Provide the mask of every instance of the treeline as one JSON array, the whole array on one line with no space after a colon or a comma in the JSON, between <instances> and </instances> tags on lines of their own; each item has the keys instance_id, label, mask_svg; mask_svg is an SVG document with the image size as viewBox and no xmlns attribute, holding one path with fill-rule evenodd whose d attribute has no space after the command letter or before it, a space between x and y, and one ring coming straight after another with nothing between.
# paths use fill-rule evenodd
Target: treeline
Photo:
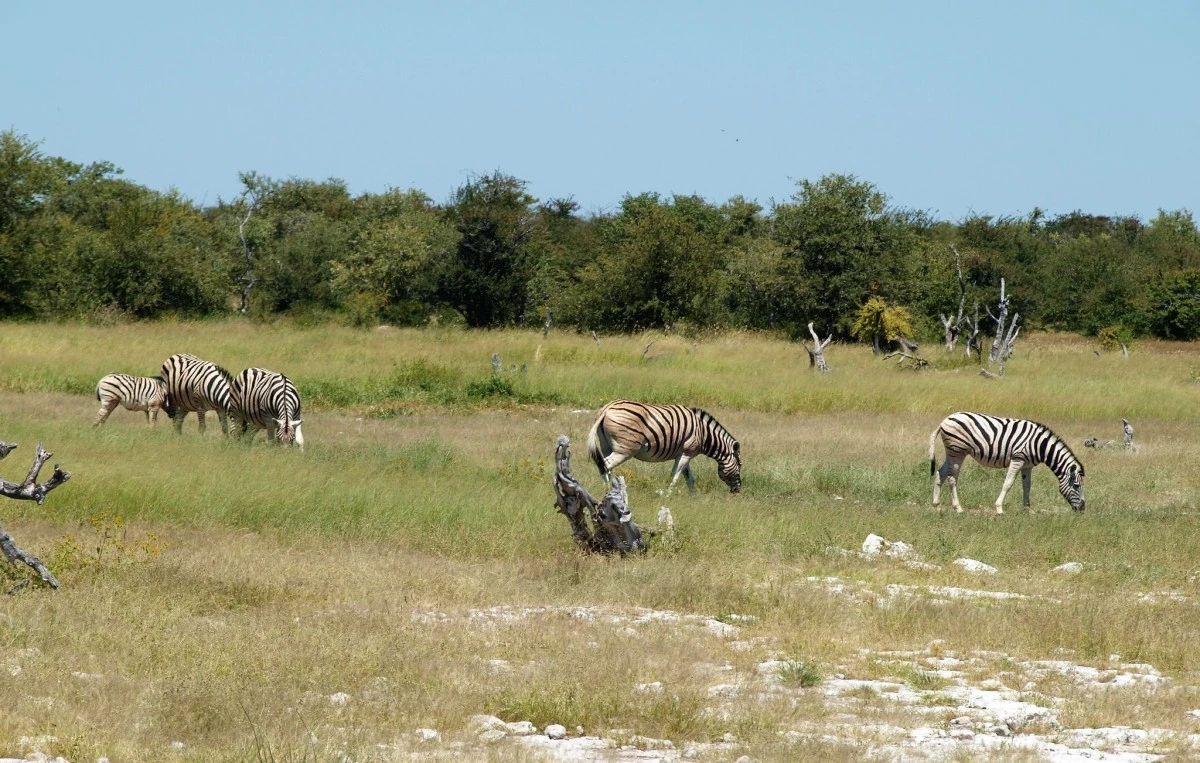
<instances>
[{"instance_id":1,"label":"treeline","mask_svg":"<svg viewBox=\"0 0 1200 763\"><path fill-rule=\"evenodd\" d=\"M922 211L895 208L873 184L844 174L800 181L792 198L766 206L738 197L718 205L695 196L629 195L611 214L585 215L571 199L535 200L523 181L499 172L472 178L442 204L415 190L352 196L342 181L276 180L246 172L240 197L203 208L176 193L161 193L130 182L110 163L81 164L41 154L38 144L12 131L0 133L0 318L96 319L218 315L241 309L260 317L290 313L367 324L423 325L435 317L476 327L541 326L552 311L554 325L606 332L743 328L800 331L811 320L820 330L848 336L863 305L872 297L908 311L920 334L939 334L938 314L956 311L961 291L954 250L960 254L968 304L994 304L1001 277L1026 325L1093 334L1101 332L1183 339L1200 338L1200 235L1190 211L1161 212L1151 221L1074 212L1049 218L1039 209L1024 217L973 216L958 222L937 221Z\"/></svg>"}]
</instances>

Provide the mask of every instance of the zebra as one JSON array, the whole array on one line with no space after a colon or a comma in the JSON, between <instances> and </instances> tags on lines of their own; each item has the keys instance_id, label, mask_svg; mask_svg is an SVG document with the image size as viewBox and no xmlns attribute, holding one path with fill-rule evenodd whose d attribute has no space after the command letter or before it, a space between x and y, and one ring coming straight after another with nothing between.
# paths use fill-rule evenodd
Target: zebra
<instances>
[{"instance_id":1,"label":"zebra","mask_svg":"<svg viewBox=\"0 0 1200 763\"><path fill-rule=\"evenodd\" d=\"M945 418L930 436L928 452L933 483L933 505L939 508L942 480L949 481L952 493L952 504L957 512L963 512L957 493L957 475L968 454L984 466L1000 468L1008 467L1007 475L995 504L996 514L1003 514L1003 502L1018 473L1022 475L1025 508L1030 506L1031 472L1036 465L1045 463L1057 477L1060 492L1074 510L1081 512L1085 510L1084 487L1084 467L1065 442L1045 425L1022 419L997 417L973 412L956 412ZM936 467L935 448L939 434L946 452L946 459L939 471Z\"/></svg>"},{"instance_id":2,"label":"zebra","mask_svg":"<svg viewBox=\"0 0 1200 763\"><path fill-rule=\"evenodd\" d=\"M141 377L118 373L106 375L97 383L96 396L101 406L92 426L97 427L103 424L114 410L119 406L131 411L144 411L149 425L153 427L156 423L159 410L165 410L169 416L171 412L164 382L158 377Z\"/></svg>"},{"instance_id":3,"label":"zebra","mask_svg":"<svg viewBox=\"0 0 1200 763\"><path fill-rule=\"evenodd\" d=\"M184 419L188 412L196 412L199 422L199 432L204 433L206 428L205 413L211 410L217 413L223 434L228 435L228 418L230 403L230 390L231 374L224 368L189 354L176 354L167 359L162 366L160 377L165 384L171 405L170 414L177 433L181 433Z\"/></svg>"},{"instance_id":4,"label":"zebra","mask_svg":"<svg viewBox=\"0 0 1200 763\"><path fill-rule=\"evenodd\" d=\"M689 490L694 492L694 478L689 461L700 453L717 460L719 477L728 485L732 494L740 491L741 452L739 443L712 415L701 409L675 405L657 405L621 400L608 403L601 410L588 436L588 450L606 484L610 483L612 470L631 458L649 462L675 460L669 489L673 488L681 473L685 475Z\"/></svg>"},{"instance_id":5,"label":"zebra","mask_svg":"<svg viewBox=\"0 0 1200 763\"><path fill-rule=\"evenodd\" d=\"M301 429L302 419L301 401L294 384L284 375L261 368L247 368L230 383L231 401L230 413L236 427L240 426L240 433L244 435L250 425L267 431L268 440L288 445L294 444L302 450L304 443Z\"/></svg>"}]
</instances>

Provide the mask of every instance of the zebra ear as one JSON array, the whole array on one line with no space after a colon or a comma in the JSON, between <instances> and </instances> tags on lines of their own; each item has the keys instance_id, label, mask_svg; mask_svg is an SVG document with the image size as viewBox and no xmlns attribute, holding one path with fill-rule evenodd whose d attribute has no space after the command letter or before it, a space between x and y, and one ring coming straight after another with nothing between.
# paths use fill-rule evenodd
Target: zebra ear
<instances>
[{"instance_id":1,"label":"zebra ear","mask_svg":"<svg viewBox=\"0 0 1200 763\"><path fill-rule=\"evenodd\" d=\"M733 445L733 449L734 453L740 454L740 442L736 441L734 441Z\"/></svg>"}]
</instances>

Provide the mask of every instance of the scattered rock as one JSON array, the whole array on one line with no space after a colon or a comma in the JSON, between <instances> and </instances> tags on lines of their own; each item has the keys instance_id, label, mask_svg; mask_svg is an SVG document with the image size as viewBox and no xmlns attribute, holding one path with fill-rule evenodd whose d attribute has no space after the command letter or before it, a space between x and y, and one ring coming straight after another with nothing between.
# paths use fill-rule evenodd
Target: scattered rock
<instances>
[{"instance_id":1,"label":"scattered rock","mask_svg":"<svg viewBox=\"0 0 1200 763\"><path fill-rule=\"evenodd\" d=\"M428 728L419 728L415 730L414 734L418 741L423 743L432 742L441 742L441 735L437 730Z\"/></svg>"},{"instance_id":2,"label":"scattered rock","mask_svg":"<svg viewBox=\"0 0 1200 763\"><path fill-rule=\"evenodd\" d=\"M343 707L347 705L351 699L350 695L344 692L338 692L329 696L329 700L332 705L339 707Z\"/></svg>"},{"instance_id":3,"label":"scattered rock","mask_svg":"<svg viewBox=\"0 0 1200 763\"><path fill-rule=\"evenodd\" d=\"M635 691L642 693L661 693L663 689L663 685L661 681L656 681L652 682L638 684L634 686Z\"/></svg>"},{"instance_id":4,"label":"scattered rock","mask_svg":"<svg viewBox=\"0 0 1200 763\"><path fill-rule=\"evenodd\" d=\"M545 732L546 736L553 740L561 740L566 738L566 731L565 727L559 724L551 724L546 727Z\"/></svg>"},{"instance_id":5,"label":"scattered rock","mask_svg":"<svg viewBox=\"0 0 1200 763\"><path fill-rule=\"evenodd\" d=\"M467 725L468 732L474 735L481 735L489 731L500 731L507 735L508 731L508 727L506 723L499 718L491 715L482 714L478 714L471 717Z\"/></svg>"},{"instance_id":6,"label":"scattered rock","mask_svg":"<svg viewBox=\"0 0 1200 763\"><path fill-rule=\"evenodd\" d=\"M995 574L999 571L994 567L979 561L965 558L954 559L953 564L961 567L965 570L969 572L987 574Z\"/></svg>"},{"instance_id":7,"label":"scattered rock","mask_svg":"<svg viewBox=\"0 0 1200 763\"><path fill-rule=\"evenodd\" d=\"M479 740L487 744L493 744L504 739L508 736L507 732L496 729L492 729L483 732L478 735Z\"/></svg>"},{"instance_id":8,"label":"scattered rock","mask_svg":"<svg viewBox=\"0 0 1200 763\"><path fill-rule=\"evenodd\" d=\"M529 721L519 721L505 724L508 732L515 736L527 736L537 733L536 727Z\"/></svg>"},{"instance_id":9,"label":"scattered rock","mask_svg":"<svg viewBox=\"0 0 1200 763\"><path fill-rule=\"evenodd\" d=\"M1077 574L1083 571L1083 565L1078 562L1067 562L1052 569L1053 572L1058 572L1070 574Z\"/></svg>"}]
</instances>

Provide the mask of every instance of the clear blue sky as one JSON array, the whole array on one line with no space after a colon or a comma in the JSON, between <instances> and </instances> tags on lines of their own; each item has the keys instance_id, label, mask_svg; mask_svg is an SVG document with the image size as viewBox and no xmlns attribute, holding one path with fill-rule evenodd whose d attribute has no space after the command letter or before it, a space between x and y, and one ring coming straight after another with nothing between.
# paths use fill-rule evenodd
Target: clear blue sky
<instances>
[{"instance_id":1,"label":"clear blue sky","mask_svg":"<svg viewBox=\"0 0 1200 763\"><path fill-rule=\"evenodd\" d=\"M957 220L969 214L1015 215L1033 209L1153 216L1158 208L1200 210L1200 2L1061 2L552 2L124 2L4 0L0 5L0 125L40 142L43 153L82 162L110 160L132 181L209 204L239 193L238 172L251 169L275 178L343 179L354 194L414 187L441 201L473 174L499 169L523 179L538 198L573 196L586 211L613 210L626 193L698 194L718 203L738 194L766 203L791 196L797 180L847 172L873 183L898 206L927 210L940 219Z\"/></svg>"}]
</instances>

